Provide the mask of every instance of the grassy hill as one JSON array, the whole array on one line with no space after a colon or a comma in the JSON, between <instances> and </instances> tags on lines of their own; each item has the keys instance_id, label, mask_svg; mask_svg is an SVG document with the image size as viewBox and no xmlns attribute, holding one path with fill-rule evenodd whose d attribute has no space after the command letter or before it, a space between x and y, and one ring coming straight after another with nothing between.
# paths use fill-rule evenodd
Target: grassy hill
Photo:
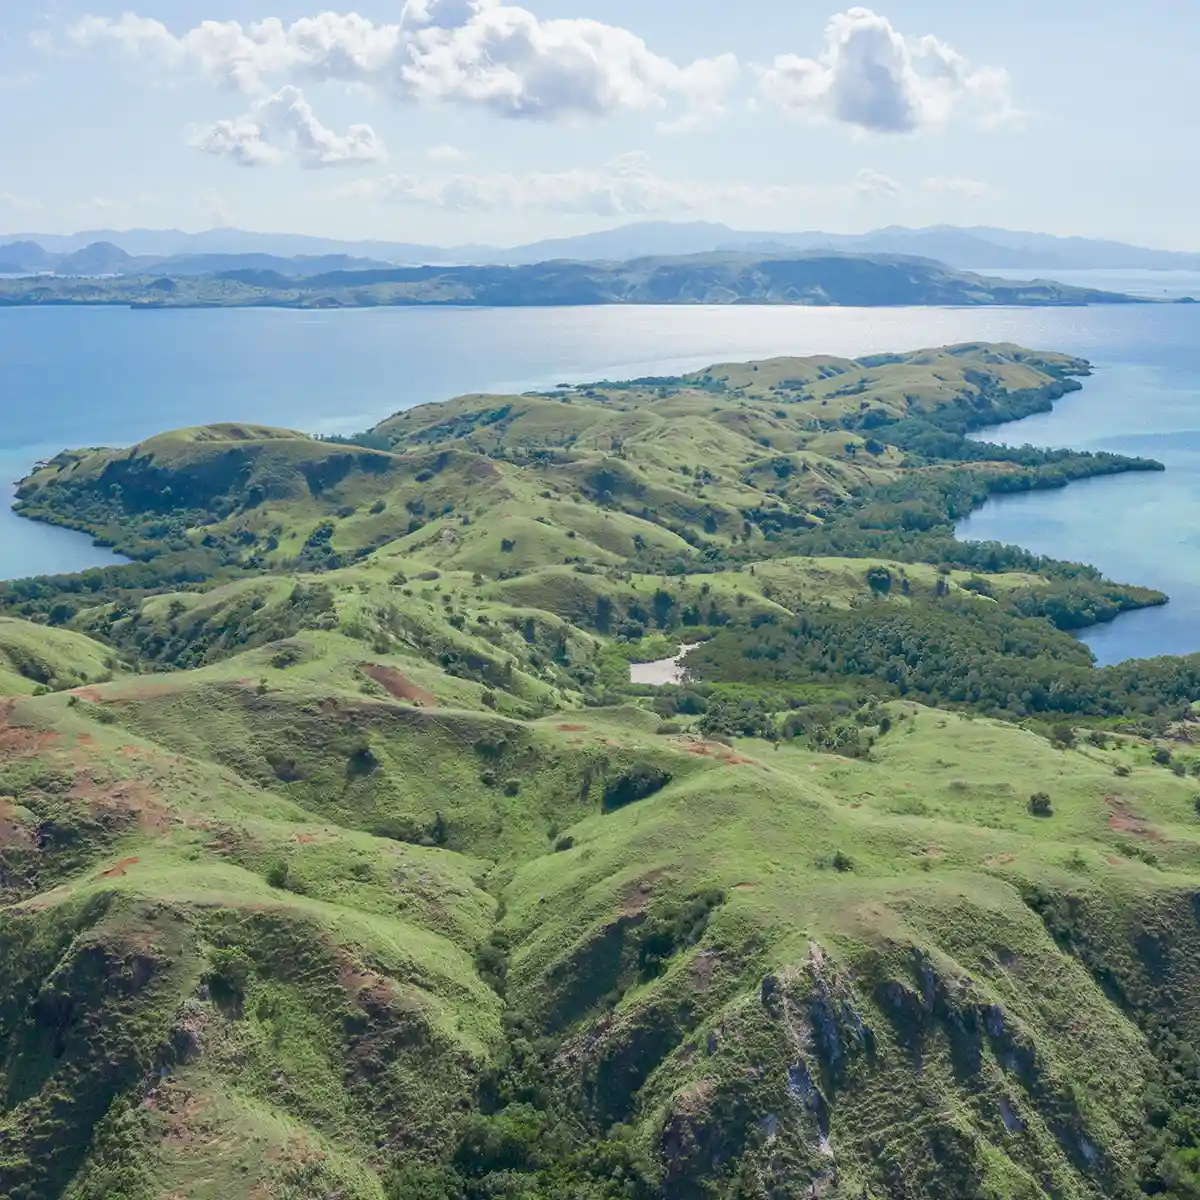
<instances>
[{"instance_id":1,"label":"grassy hill","mask_svg":"<svg viewBox=\"0 0 1200 1200\"><path fill-rule=\"evenodd\" d=\"M721 365L686 377L457 400L397 415L350 444L231 424L160 436L131 449L65 452L21 487L27 513L81 526L142 556L131 566L0 586L0 1021L0 1193L15 1200L230 1198L695 1200L1189 1197L1197 1194L1200 835L1195 737L1200 661L1174 658L1099 670L1069 630L1163 597L1015 549L954 543L952 517L997 488L1060 486L1079 476L1154 463L967 443L964 431L1052 404L1087 364L1008 346L970 346L855 362L825 359ZM659 689L630 684L629 663L673 655L683 643L688 679Z\"/></svg>"}]
</instances>

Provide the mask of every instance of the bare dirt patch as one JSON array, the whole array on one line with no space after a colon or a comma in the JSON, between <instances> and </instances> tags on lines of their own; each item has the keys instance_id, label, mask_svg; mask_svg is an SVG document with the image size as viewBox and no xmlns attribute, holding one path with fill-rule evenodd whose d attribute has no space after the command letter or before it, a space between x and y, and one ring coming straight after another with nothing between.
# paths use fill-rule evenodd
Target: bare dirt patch
<instances>
[{"instance_id":1,"label":"bare dirt patch","mask_svg":"<svg viewBox=\"0 0 1200 1200\"><path fill-rule=\"evenodd\" d=\"M654 884L671 873L671 868L660 868L648 872L632 884L623 897L621 909L621 914L625 916L634 916L644 913L654 892Z\"/></svg>"},{"instance_id":2,"label":"bare dirt patch","mask_svg":"<svg viewBox=\"0 0 1200 1200\"><path fill-rule=\"evenodd\" d=\"M102 879L123 877L127 874L128 868L138 863L140 859L136 856L131 856L121 860L109 868L99 873L96 878Z\"/></svg>"},{"instance_id":3,"label":"bare dirt patch","mask_svg":"<svg viewBox=\"0 0 1200 1200\"><path fill-rule=\"evenodd\" d=\"M697 954L691 965L691 975L693 986L701 992L706 991L711 987L713 977L720 963L720 956L716 951L706 950Z\"/></svg>"},{"instance_id":4,"label":"bare dirt patch","mask_svg":"<svg viewBox=\"0 0 1200 1200\"><path fill-rule=\"evenodd\" d=\"M10 848L31 849L35 843L33 831L21 821L12 803L8 799L0 798L0 849Z\"/></svg>"},{"instance_id":5,"label":"bare dirt patch","mask_svg":"<svg viewBox=\"0 0 1200 1200\"><path fill-rule=\"evenodd\" d=\"M986 856L982 861L984 867L995 868L1007 865L1015 861L1017 855L1007 852L1003 852Z\"/></svg>"},{"instance_id":6,"label":"bare dirt patch","mask_svg":"<svg viewBox=\"0 0 1200 1200\"><path fill-rule=\"evenodd\" d=\"M679 744L685 752L702 757L712 758L728 765L754 765L753 760L738 755L733 749L718 742L694 741L685 741Z\"/></svg>"},{"instance_id":7,"label":"bare dirt patch","mask_svg":"<svg viewBox=\"0 0 1200 1200\"><path fill-rule=\"evenodd\" d=\"M1105 802L1109 809L1108 826L1115 831L1131 834L1162 843L1165 839L1161 832L1132 810L1127 802L1118 797L1110 795L1105 797Z\"/></svg>"},{"instance_id":8,"label":"bare dirt patch","mask_svg":"<svg viewBox=\"0 0 1200 1200\"><path fill-rule=\"evenodd\" d=\"M587 726L578 724L559 724L556 730L563 732L581 732L586 731Z\"/></svg>"},{"instance_id":9,"label":"bare dirt patch","mask_svg":"<svg viewBox=\"0 0 1200 1200\"><path fill-rule=\"evenodd\" d=\"M99 779L92 773L86 772L77 776L69 795L73 799L85 801L95 816L105 822L135 823L141 832L149 834L162 833L170 827L172 820L170 810L154 788L138 780L107 781Z\"/></svg>"},{"instance_id":10,"label":"bare dirt patch","mask_svg":"<svg viewBox=\"0 0 1200 1200\"><path fill-rule=\"evenodd\" d=\"M35 727L14 723L15 699L0 700L0 758L11 757L18 758L33 757L49 746L60 740L60 735L52 731L40 730Z\"/></svg>"},{"instance_id":11,"label":"bare dirt patch","mask_svg":"<svg viewBox=\"0 0 1200 1200\"><path fill-rule=\"evenodd\" d=\"M397 669L376 664L360 664L359 668L365 675L381 685L394 698L430 708L437 707L437 699L432 693L413 683Z\"/></svg>"}]
</instances>

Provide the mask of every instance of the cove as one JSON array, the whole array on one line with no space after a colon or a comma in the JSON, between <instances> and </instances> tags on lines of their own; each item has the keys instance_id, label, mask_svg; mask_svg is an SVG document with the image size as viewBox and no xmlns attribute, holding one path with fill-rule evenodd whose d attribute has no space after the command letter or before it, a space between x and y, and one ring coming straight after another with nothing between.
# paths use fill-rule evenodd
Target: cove
<instances>
[{"instance_id":1,"label":"cove","mask_svg":"<svg viewBox=\"0 0 1200 1200\"><path fill-rule=\"evenodd\" d=\"M1102 661L1200 648L1200 304L1053 309L945 308L868 309L736 306L621 306L551 309L186 310L155 312L81 308L0 310L0 483L6 484L63 447L127 445L164 430L223 420L243 420L327 433L360 430L397 410L471 391L514 391L568 382L680 373L720 361L825 353L850 357L969 341L1006 341L1083 356L1096 364L1096 375L1046 413L988 437L1150 455L1167 462L1167 473L1089 480L1058 492L1006 497L990 503L960 526L960 536L1008 541L1057 557L1091 562L1115 579L1162 588L1173 600L1167 608L1127 615L1085 636ZM118 560L84 536L18 519L0 495L0 578L77 570ZM1127 276L1121 288L1161 295L1165 276L1151 271L1140 288ZM1181 293L1200 294L1200 275L1168 281Z\"/></svg>"},{"instance_id":2,"label":"cove","mask_svg":"<svg viewBox=\"0 0 1200 1200\"><path fill-rule=\"evenodd\" d=\"M997 497L959 523L955 532L963 540L996 540L1057 558L1090 563L1114 580L1158 588L1171 598L1168 606L1121 615L1113 622L1082 631L1081 636L1103 666L1131 658L1200 652L1200 339L1151 361L1101 364L1082 390L1062 398L1052 412L979 432L981 440L1110 451L1153 457L1163 462L1168 470L1085 480L1058 490Z\"/></svg>"}]
</instances>

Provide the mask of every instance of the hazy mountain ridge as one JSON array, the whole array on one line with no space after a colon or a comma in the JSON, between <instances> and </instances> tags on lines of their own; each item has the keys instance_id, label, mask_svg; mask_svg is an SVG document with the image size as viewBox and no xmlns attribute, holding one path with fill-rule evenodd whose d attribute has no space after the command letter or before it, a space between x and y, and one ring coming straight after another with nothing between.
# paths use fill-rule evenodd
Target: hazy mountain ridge
<instances>
[{"instance_id":1,"label":"hazy mountain ridge","mask_svg":"<svg viewBox=\"0 0 1200 1200\"><path fill-rule=\"evenodd\" d=\"M207 275L45 276L0 280L0 306L79 305L125 305L144 308L183 307L247 307L336 308L419 305L536 306L631 304L771 304L828 306L949 306L1006 305L1032 306L1143 302L1131 296L1045 281L1011 281L955 270L933 260L892 255L863 256L833 251L769 255L728 252L591 263L562 259L528 265L404 266L335 271L297 278L271 269L235 269Z\"/></svg>"},{"instance_id":2,"label":"hazy mountain ridge","mask_svg":"<svg viewBox=\"0 0 1200 1200\"><path fill-rule=\"evenodd\" d=\"M53 270L60 260L101 242L133 258L161 260L202 255L263 255L282 259L339 255L396 264L527 264L551 259L622 260L655 255L704 253L721 250L759 251L836 250L869 254L888 253L929 257L961 269L1011 268L1076 270L1095 269L1200 270L1200 252L1164 250L1099 239L1061 236L988 227L937 226L915 229L895 225L857 235L820 232L740 231L718 223L647 221L577 236L543 240L507 248L474 244L445 247L410 242L378 240L349 241L303 235L252 232L226 228L190 233L174 230L96 230L67 235L29 233L13 235L0 244L0 273L11 273L3 263L21 260L23 270Z\"/></svg>"}]
</instances>

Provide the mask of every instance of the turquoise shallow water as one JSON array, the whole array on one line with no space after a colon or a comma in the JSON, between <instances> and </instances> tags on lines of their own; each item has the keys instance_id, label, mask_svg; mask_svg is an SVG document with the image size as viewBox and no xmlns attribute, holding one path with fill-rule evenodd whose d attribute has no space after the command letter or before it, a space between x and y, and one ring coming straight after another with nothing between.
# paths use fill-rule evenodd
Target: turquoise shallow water
<instances>
[{"instance_id":1,"label":"turquoise shallow water","mask_svg":"<svg viewBox=\"0 0 1200 1200\"><path fill-rule=\"evenodd\" d=\"M467 310L393 309L311 313L281 310L0 309L0 480L16 479L35 459L72 445L123 445L163 429L227 419L264 422L316 432L355 431L401 408L471 390L516 389L573 381L678 372L723 360L810 353L853 355L973 340L1006 340L1083 355L1096 364L1097 374L1051 413L989 435L1014 440L1151 453L1169 463L1167 474L1089 481L1059 492L995 500L962 524L962 535L1016 542L1041 552L1093 562L1115 578L1160 586L1175 599L1166 610L1127 616L1086 639L1105 662L1128 655L1200 650L1200 305L1061 309L809 309L770 307L639 307ZM0 578L83 567L113 559L80 536L22 522L0 503ZM1170 282L1174 291L1200 293L1200 276Z\"/></svg>"}]
</instances>

